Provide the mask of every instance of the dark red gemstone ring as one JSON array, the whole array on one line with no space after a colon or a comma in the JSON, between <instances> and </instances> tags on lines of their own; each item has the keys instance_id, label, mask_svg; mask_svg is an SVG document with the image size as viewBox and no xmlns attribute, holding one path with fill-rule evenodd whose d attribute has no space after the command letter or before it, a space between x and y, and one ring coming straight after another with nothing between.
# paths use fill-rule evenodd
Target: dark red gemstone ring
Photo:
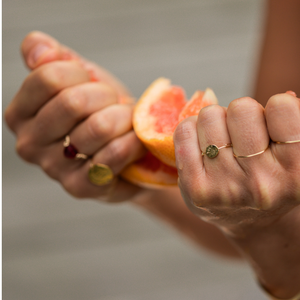
<instances>
[{"instance_id":1,"label":"dark red gemstone ring","mask_svg":"<svg viewBox=\"0 0 300 300\"><path fill-rule=\"evenodd\" d=\"M81 159L85 160L89 157L86 154L78 153L78 151L76 147L70 143L70 137L68 134L65 138L63 145L64 147L64 156L69 159Z\"/></svg>"}]
</instances>

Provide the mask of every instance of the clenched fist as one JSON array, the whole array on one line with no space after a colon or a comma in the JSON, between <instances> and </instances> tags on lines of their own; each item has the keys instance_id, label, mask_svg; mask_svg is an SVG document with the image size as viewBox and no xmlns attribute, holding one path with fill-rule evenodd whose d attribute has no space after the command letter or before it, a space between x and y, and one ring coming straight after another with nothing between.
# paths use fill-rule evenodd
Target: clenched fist
<instances>
[{"instance_id":1,"label":"clenched fist","mask_svg":"<svg viewBox=\"0 0 300 300\"><path fill-rule=\"evenodd\" d=\"M179 185L184 199L190 209L202 219L217 226L242 249L244 254L258 271L260 279L271 290L282 292L286 286L292 286L295 293L299 290L300 279L300 236L299 232L300 218L300 142L300 101L292 91L284 94L279 94L270 98L265 109L261 105L251 98L240 98L230 103L228 109L215 105L202 109L197 117L192 117L184 121L177 127L174 136L176 160L179 176ZM220 153L214 158L210 158L204 153L208 145L216 145ZM280 267L283 262L284 252L291 251L284 260L298 262L299 266L296 271L288 262L285 266Z\"/></svg>"}]
</instances>

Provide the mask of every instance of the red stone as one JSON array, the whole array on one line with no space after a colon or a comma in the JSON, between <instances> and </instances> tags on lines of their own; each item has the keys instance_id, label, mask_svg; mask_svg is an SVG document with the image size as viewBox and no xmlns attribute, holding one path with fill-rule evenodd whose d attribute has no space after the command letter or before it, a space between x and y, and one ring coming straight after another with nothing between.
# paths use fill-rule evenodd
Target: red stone
<instances>
[{"instance_id":1,"label":"red stone","mask_svg":"<svg viewBox=\"0 0 300 300\"><path fill-rule=\"evenodd\" d=\"M64 155L66 158L73 159L75 158L77 153L78 153L77 149L72 145L70 143L70 145L64 148Z\"/></svg>"}]
</instances>

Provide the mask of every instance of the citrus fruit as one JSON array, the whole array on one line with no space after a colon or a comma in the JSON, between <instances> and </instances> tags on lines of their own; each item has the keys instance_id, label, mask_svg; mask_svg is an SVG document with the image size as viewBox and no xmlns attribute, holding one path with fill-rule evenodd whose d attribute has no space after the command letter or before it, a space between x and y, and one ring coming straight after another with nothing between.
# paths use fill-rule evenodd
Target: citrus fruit
<instances>
[{"instance_id":1,"label":"citrus fruit","mask_svg":"<svg viewBox=\"0 0 300 300\"><path fill-rule=\"evenodd\" d=\"M176 186L178 178L177 169L173 167L167 165L162 162L154 156L150 152L146 152L148 153L141 159L135 162L127 167L122 171L121 176L128 181L136 185L146 188L157 188L155 189L171 186Z\"/></svg>"},{"instance_id":2,"label":"citrus fruit","mask_svg":"<svg viewBox=\"0 0 300 300\"><path fill-rule=\"evenodd\" d=\"M170 166L175 167L175 153L173 139L173 134L179 122L190 116L197 115L202 108L209 105L218 103L217 99L213 91L209 88L204 91L197 91L188 103L185 93L181 87L176 86L172 86L170 80L163 78L159 78L150 85L142 95L135 108L133 116L133 127L138 137L149 151L162 162Z\"/></svg>"}]
</instances>

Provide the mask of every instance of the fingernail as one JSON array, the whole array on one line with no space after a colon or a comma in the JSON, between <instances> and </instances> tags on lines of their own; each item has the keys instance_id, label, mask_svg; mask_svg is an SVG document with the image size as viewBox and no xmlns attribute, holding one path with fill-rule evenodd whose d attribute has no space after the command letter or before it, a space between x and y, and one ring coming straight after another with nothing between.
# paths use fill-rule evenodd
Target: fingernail
<instances>
[{"instance_id":1,"label":"fingernail","mask_svg":"<svg viewBox=\"0 0 300 300\"><path fill-rule=\"evenodd\" d=\"M34 67L34 66L40 57L51 48L47 45L43 44L39 44L33 48L30 52L28 58L28 65L32 67Z\"/></svg>"},{"instance_id":2,"label":"fingernail","mask_svg":"<svg viewBox=\"0 0 300 300\"><path fill-rule=\"evenodd\" d=\"M291 95L297 97L297 94L294 92L290 90L291 91L287 91L286 93Z\"/></svg>"}]
</instances>

